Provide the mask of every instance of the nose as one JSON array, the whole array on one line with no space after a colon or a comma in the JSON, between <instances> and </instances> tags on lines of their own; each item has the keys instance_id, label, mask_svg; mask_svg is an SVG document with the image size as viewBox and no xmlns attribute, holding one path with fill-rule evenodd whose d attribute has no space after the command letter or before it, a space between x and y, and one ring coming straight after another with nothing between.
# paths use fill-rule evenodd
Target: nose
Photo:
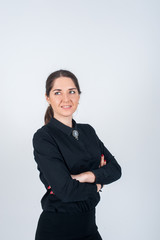
<instances>
[{"instance_id":1,"label":"nose","mask_svg":"<svg viewBox=\"0 0 160 240\"><path fill-rule=\"evenodd\" d=\"M68 102L70 100L69 95L68 93L64 93L63 97L63 101L66 102Z\"/></svg>"}]
</instances>

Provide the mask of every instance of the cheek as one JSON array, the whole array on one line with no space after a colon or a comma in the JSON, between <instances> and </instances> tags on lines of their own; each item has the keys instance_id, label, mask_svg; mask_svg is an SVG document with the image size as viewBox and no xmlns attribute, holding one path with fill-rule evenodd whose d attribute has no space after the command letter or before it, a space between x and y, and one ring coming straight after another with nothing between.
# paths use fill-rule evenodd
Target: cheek
<instances>
[{"instance_id":1,"label":"cheek","mask_svg":"<svg viewBox=\"0 0 160 240\"><path fill-rule=\"evenodd\" d=\"M73 101L78 103L79 101L79 96L75 95L72 95L71 98Z\"/></svg>"},{"instance_id":2,"label":"cheek","mask_svg":"<svg viewBox=\"0 0 160 240\"><path fill-rule=\"evenodd\" d=\"M72 101L75 102L73 103L77 105L79 101L79 98L75 97L72 97Z\"/></svg>"},{"instance_id":3,"label":"cheek","mask_svg":"<svg viewBox=\"0 0 160 240\"><path fill-rule=\"evenodd\" d=\"M60 101L61 100L57 98L53 99L52 97L51 104L51 105L55 107L59 104Z\"/></svg>"}]
</instances>

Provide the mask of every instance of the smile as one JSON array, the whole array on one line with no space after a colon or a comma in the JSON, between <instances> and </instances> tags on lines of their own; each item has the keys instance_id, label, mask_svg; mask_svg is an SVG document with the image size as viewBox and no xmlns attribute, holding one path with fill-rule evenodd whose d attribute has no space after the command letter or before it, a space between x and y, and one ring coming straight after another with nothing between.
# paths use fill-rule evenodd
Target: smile
<instances>
[{"instance_id":1,"label":"smile","mask_svg":"<svg viewBox=\"0 0 160 240\"><path fill-rule=\"evenodd\" d=\"M69 105L65 105L67 106L60 106L65 109L69 109L73 106Z\"/></svg>"}]
</instances>

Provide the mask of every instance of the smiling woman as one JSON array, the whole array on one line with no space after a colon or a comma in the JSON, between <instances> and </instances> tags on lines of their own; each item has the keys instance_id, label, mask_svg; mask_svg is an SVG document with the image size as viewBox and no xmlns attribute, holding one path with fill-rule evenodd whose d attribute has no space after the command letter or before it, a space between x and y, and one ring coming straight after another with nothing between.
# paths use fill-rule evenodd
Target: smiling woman
<instances>
[{"instance_id":1,"label":"smiling woman","mask_svg":"<svg viewBox=\"0 0 160 240\"><path fill-rule=\"evenodd\" d=\"M46 91L45 96L49 106L45 115L45 125L38 129L33 138L34 156L40 172L40 178L46 188L46 192L41 201L43 211L39 217L35 240L102 240L96 224L95 212L96 206L100 200L100 191L103 185L109 184L117 180L121 177L121 168L112 154L108 150L103 143L98 137L94 129L91 125L77 123L72 117L77 108L80 98L81 93L78 81L74 74L65 70L60 70L51 74L46 81Z\"/></svg>"},{"instance_id":2,"label":"smiling woman","mask_svg":"<svg viewBox=\"0 0 160 240\"><path fill-rule=\"evenodd\" d=\"M50 91L49 96L46 95L46 99L51 106L54 112L54 117L59 120L63 122L65 125L65 123L71 127L73 127L68 124L71 123L72 115L76 110L78 105L78 103L80 96L76 87L75 89L75 85L71 78L62 76L54 80L53 86ZM65 116L65 120L64 118Z\"/></svg>"},{"instance_id":3,"label":"smiling woman","mask_svg":"<svg viewBox=\"0 0 160 240\"><path fill-rule=\"evenodd\" d=\"M54 114L54 118L58 119L68 126L72 127L71 124L72 114L76 111L80 97L81 92L80 89L78 81L75 75L72 73L68 71L64 70L60 70L53 73L49 76L46 82L46 94L45 94L47 102L49 103L49 106L46 112L45 117L45 123L47 123Z\"/></svg>"}]
</instances>

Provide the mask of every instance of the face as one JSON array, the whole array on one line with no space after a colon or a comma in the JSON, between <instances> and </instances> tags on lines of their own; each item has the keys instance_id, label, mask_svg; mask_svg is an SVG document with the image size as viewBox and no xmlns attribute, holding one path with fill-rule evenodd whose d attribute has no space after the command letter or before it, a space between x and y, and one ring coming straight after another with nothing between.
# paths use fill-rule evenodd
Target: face
<instances>
[{"instance_id":1,"label":"face","mask_svg":"<svg viewBox=\"0 0 160 240\"><path fill-rule=\"evenodd\" d=\"M65 77L58 77L54 82L54 84L49 94L49 97L46 96L46 99L49 104L51 104L52 107L54 112L54 117L59 120L60 120L65 117L72 118L72 114L76 111L80 97L80 96L76 87L74 83L71 78Z\"/></svg>"}]
</instances>

